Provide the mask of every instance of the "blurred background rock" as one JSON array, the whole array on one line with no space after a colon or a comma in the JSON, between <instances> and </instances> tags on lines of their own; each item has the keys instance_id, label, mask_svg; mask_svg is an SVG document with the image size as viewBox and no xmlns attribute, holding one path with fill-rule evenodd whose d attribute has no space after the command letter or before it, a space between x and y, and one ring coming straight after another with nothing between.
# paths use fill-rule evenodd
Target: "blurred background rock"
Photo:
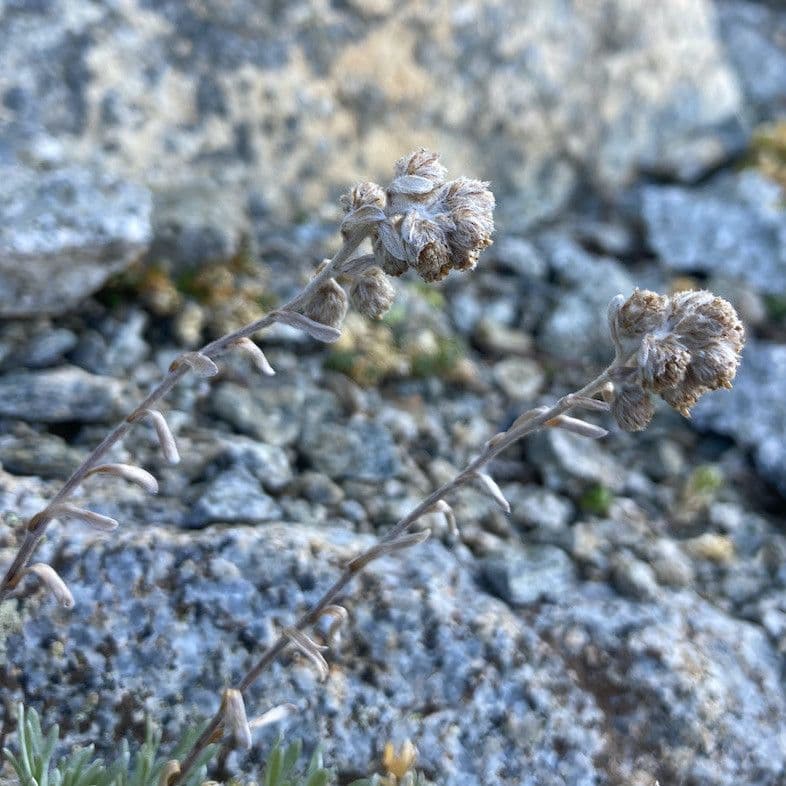
<instances>
[{"instance_id":1,"label":"blurred background rock","mask_svg":"<svg viewBox=\"0 0 786 786\"><path fill-rule=\"evenodd\" d=\"M255 648L326 585L329 569L394 520L520 412L579 384L610 357L603 314L609 297L639 285L663 290L703 285L734 301L750 334L735 390L706 397L690 423L663 409L645 435L614 433L601 444L547 433L504 456L494 469L514 507L509 519L471 490L456 500L462 543L433 545L360 581L362 591L348 601L352 620L325 687L299 662L275 669L252 694L251 705L294 699L303 710L285 732L322 745L344 779L365 773L388 739L413 739L427 774L445 784L779 784L786 766L782 677L786 644L786 398L786 8L775 0L556 0L132 1L0 0L0 489L2 565L11 557L20 519L36 510L114 420L153 383L176 353L255 317L290 294L337 243L338 196L359 177L388 181L395 158L422 144L440 151L451 172L489 179L499 201L497 240L472 275L450 278L439 288L401 280L396 307L381 324L351 317L341 342L328 350L281 329L263 339L279 376L260 380L241 358L231 358L215 384L188 380L170 398L184 463L163 467L149 432L139 428L117 453L118 460L135 457L162 477L162 494L152 501L113 480L96 481L88 490L91 506L125 522L118 540L57 526L43 549L73 589L78 607L65 613L37 593L0 616L0 679L5 713L20 696L61 723L69 743L92 741L105 750L152 712L170 734L213 707L214 691L235 679ZM271 741L262 736L243 767L251 778Z\"/></svg>"}]
</instances>

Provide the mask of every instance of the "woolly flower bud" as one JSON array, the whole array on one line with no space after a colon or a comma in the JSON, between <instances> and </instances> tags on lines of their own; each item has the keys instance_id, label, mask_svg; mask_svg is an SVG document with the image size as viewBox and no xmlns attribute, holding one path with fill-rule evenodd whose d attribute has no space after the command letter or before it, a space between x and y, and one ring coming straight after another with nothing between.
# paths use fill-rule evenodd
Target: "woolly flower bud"
<instances>
[{"instance_id":1,"label":"woolly flower bud","mask_svg":"<svg viewBox=\"0 0 786 786\"><path fill-rule=\"evenodd\" d=\"M411 265L426 282L441 281L452 269L452 262L446 234L442 224L437 222L441 218L444 224L444 216L433 217L424 211L414 210L406 214L401 225L401 233L408 259Z\"/></svg>"},{"instance_id":2,"label":"woolly flower bud","mask_svg":"<svg viewBox=\"0 0 786 786\"><path fill-rule=\"evenodd\" d=\"M670 320L671 328L690 353L691 360L681 383L662 394L664 400L684 415L689 416L690 410L703 393L722 388L730 388L736 373L745 338L743 325L731 304L707 291L682 292L672 298Z\"/></svg>"},{"instance_id":3,"label":"woolly flower bud","mask_svg":"<svg viewBox=\"0 0 786 786\"><path fill-rule=\"evenodd\" d=\"M442 185L445 181L447 174L447 170L439 160L439 155L424 148L419 149L401 158L395 164L395 177L414 176L423 178L430 181L434 187Z\"/></svg>"},{"instance_id":4,"label":"woolly flower bud","mask_svg":"<svg viewBox=\"0 0 786 786\"><path fill-rule=\"evenodd\" d=\"M745 339L744 328L734 308L725 300L705 290L680 293L672 298L670 319L674 332L678 334L692 355L703 353L717 353L718 357L708 359L708 363L716 362L722 366L728 365L720 355L728 352L736 358L731 369L717 369L723 379L729 382L734 378L738 361ZM729 387L724 381L719 381L714 387ZM714 373L709 368L703 371L709 373L708 379L713 378ZM701 358L694 358L694 371Z\"/></svg>"},{"instance_id":5,"label":"woolly flower bud","mask_svg":"<svg viewBox=\"0 0 786 786\"><path fill-rule=\"evenodd\" d=\"M611 403L611 413L620 427L631 432L644 430L649 425L654 413L654 408L649 394L638 384L634 382L624 382L615 386L613 399Z\"/></svg>"},{"instance_id":6,"label":"woolly flower bud","mask_svg":"<svg viewBox=\"0 0 786 786\"><path fill-rule=\"evenodd\" d=\"M635 361L638 380L644 390L658 393L671 406L686 416L704 393L721 388L730 388L735 375L744 341L744 328L734 309L728 302L705 291L682 292L669 298L650 292L637 290L628 300L612 312L612 327L619 335L630 339L638 335L641 343Z\"/></svg>"},{"instance_id":7,"label":"woolly flower bud","mask_svg":"<svg viewBox=\"0 0 786 786\"><path fill-rule=\"evenodd\" d=\"M372 236L372 247L376 261L383 271L389 275L398 277L407 272L406 251L400 233L401 218L393 221L388 220L377 225L376 231Z\"/></svg>"},{"instance_id":8,"label":"woolly flower bud","mask_svg":"<svg viewBox=\"0 0 786 786\"><path fill-rule=\"evenodd\" d=\"M336 328L340 328L348 309L348 300L346 292L334 279L329 279L318 288L307 302L303 312L305 316L319 323Z\"/></svg>"},{"instance_id":9,"label":"woolly flower bud","mask_svg":"<svg viewBox=\"0 0 786 786\"><path fill-rule=\"evenodd\" d=\"M353 282L350 289L350 298L353 306L361 313L373 319L380 319L390 308L395 298L395 290L388 280L384 272L379 268L372 268L358 276Z\"/></svg>"},{"instance_id":10,"label":"woolly flower bud","mask_svg":"<svg viewBox=\"0 0 786 786\"><path fill-rule=\"evenodd\" d=\"M340 201L345 209L346 215L341 225L342 234L346 237L357 231L371 232L375 226L386 220L385 208L386 200L385 194L381 187L372 182L362 182L354 187L349 193L342 196Z\"/></svg>"},{"instance_id":11,"label":"woolly flower bud","mask_svg":"<svg viewBox=\"0 0 786 786\"><path fill-rule=\"evenodd\" d=\"M672 334L668 334L661 339L652 334L646 334L642 340L637 360L641 373L642 384L645 388L654 392L660 393L679 384L684 378L691 359L691 355L680 341Z\"/></svg>"},{"instance_id":12,"label":"woolly flower bud","mask_svg":"<svg viewBox=\"0 0 786 786\"><path fill-rule=\"evenodd\" d=\"M647 290L641 290L637 288L615 313L613 317L619 336L624 339L639 338L645 334L652 332L665 325L669 312L669 298Z\"/></svg>"},{"instance_id":13,"label":"woolly flower bud","mask_svg":"<svg viewBox=\"0 0 786 786\"><path fill-rule=\"evenodd\" d=\"M375 207L384 208L386 202L385 193L381 186L368 180L367 182L362 182L353 187L347 194L342 195L340 201L346 212L353 210L357 210L364 207Z\"/></svg>"},{"instance_id":14,"label":"woolly flower bud","mask_svg":"<svg viewBox=\"0 0 786 786\"><path fill-rule=\"evenodd\" d=\"M493 211L495 206L495 198L485 182L462 177L450 182L441 189L438 199L453 223L453 228L447 233L454 269L465 271L475 267L480 252L492 244L491 236L494 231Z\"/></svg>"},{"instance_id":15,"label":"woolly flower bud","mask_svg":"<svg viewBox=\"0 0 786 786\"><path fill-rule=\"evenodd\" d=\"M431 202L434 198L435 190L445 182L447 170L439 161L439 155L423 148L399 159L395 166L394 180L389 184L387 191L389 204L393 211L402 213L414 206Z\"/></svg>"}]
</instances>

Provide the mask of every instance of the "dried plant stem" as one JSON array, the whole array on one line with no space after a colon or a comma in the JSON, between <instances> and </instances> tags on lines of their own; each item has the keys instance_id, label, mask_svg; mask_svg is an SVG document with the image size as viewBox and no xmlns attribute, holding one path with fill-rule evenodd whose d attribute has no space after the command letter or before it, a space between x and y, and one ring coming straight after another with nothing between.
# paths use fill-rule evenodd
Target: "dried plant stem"
<instances>
[{"instance_id":1,"label":"dried plant stem","mask_svg":"<svg viewBox=\"0 0 786 786\"><path fill-rule=\"evenodd\" d=\"M613 364L579 391L562 397L551 407L534 409L520 417L511 429L498 435L487 443L480 455L471 461L463 470L424 499L406 516L397 522L371 549L352 560L316 604L300 617L287 631L303 631L316 623L329 607L334 604L339 594L373 559L371 552L384 552L379 547L385 544L394 544L421 517L432 510L435 505L460 487L472 481L482 469L498 455L520 439L546 426L557 425L550 422L585 402L600 391L609 379L611 371L623 362L616 359ZM220 707L180 764L180 773L170 781L170 786L182 782L196 763L207 746L220 740L224 721L224 710ZM291 633L285 632L268 648L240 681L237 688L241 693L247 690L292 642ZM363 559L367 554L371 558Z\"/></svg>"},{"instance_id":2,"label":"dried plant stem","mask_svg":"<svg viewBox=\"0 0 786 786\"><path fill-rule=\"evenodd\" d=\"M147 397L96 446L67 480L47 506L37 513L27 522L25 535L17 553L0 584L0 601L6 600L23 576L30 559L44 535L50 521L56 517L56 507L68 499L112 448L128 433L136 422L174 387L193 367L187 363L176 363ZM346 237L342 246L336 254L295 297L275 311L206 345L194 354L208 358L217 357L241 339L249 337L277 321L277 315L281 312L298 312L322 283L337 273L338 269L350 259L367 234L366 230L359 230Z\"/></svg>"}]
</instances>

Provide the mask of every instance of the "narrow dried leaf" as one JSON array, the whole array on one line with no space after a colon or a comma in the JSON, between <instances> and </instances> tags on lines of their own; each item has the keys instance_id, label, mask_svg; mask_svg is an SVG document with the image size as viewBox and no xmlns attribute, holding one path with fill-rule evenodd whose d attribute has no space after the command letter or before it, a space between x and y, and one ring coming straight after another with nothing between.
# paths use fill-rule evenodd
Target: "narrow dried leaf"
<instances>
[{"instance_id":1,"label":"narrow dried leaf","mask_svg":"<svg viewBox=\"0 0 786 786\"><path fill-rule=\"evenodd\" d=\"M382 244L391 256L399 260L405 261L407 257L405 248L399 232L390 221L385 221L380 224L377 229L378 235Z\"/></svg>"},{"instance_id":2,"label":"narrow dried leaf","mask_svg":"<svg viewBox=\"0 0 786 786\"><path fill-rule=\"evenodd\" d=\"M225 689L222 702L225 727L237 746L247 750L251 748L252 743L251 732L247 717L243 696L238 689Z\"/></svg>"},{"instance_id":3,"label":"narrow dried leaf","mask_svg":"<svg viewBox=\"0 0 786 786\"><path fill-rule=\"evenodd\" d=\"M605 401L598 399L585 396L571 396L570 401L572 406L578 408L586 409L591 411L608 412L610 408L609 404Z\"/></svg>"},{"instance_id":4,"label":"narrow dried leaf","mask_svg":"<svg viewBox=\"0 0 786 786\"><path fill-rule=\"evenodd\" d=\"M416 175L403 175L394 179L389 186L389 191L403 194L420 195L427 194L434 190L435 186L433 181L427 178Z\"/></svg>"},{"instance_id":5,"label":"narrow dried leaf","mask_svg":"<svg viewBox=\"0 0 786 786\"><path fill-rule=\"evenodd\" d=\"M332 620L328 629L326 637L328 644L332 645L339 633L341 628L348 619L348 612L343 606L337 605L330 605L324 609L323 616L331 617Z\"/></svg>"},{"instance_id":6,"label":"narrow dried leaf","mask_svg":"<svg viewBox=\"0 0 786 786\"><path fill-rule=\"evenodd\" d=\"M508 436L508 432L500 432L491 437L486 443L486 449L493 449L499 445Z\"/></svg>"},{"instance_id":7,"label":"narrow dried leaf","mask_svg":"<svg viewBox=\"0 0 786 786\"><path fill-rule=\"evenodd\" d=\"M403 535L392 541L381 542L373 546L347 564L347 569L357 572L373 561L385 555L389 554L418 545L424 542L429 538L432 533L427 529L420 532Z\"/></svg>"},{"instance_id":8,"label":"narrow dried leaf","mask_svg":"<svg viewBox=\"0 0 786 786\"><path fill-rule=\"evenodd\" d=\"M285 703L272 708L261 715L251 720L249 723L251 730L281 722L297 712L296 705L289 703Z\"/></svg>"},{"instance_id":9,"label":"narrow dried leaf","mask_svg":"<svg viewBox=\"0 0 786 786\"><path fill-rule=\"evenodd\" d=\"M622 345L619 334L618 321L618 316L621 308L625 301L624 295L618 294L610 300L607 311L607 317L610 334L618 360L620 359L624 351Z\"/></svg>"},{"instance_id":10,"label":"narrow dried leaf","mask_svg":"<svg viewBox=\"0 0 786 786\"><path fill-rule=\"evenodd\" d=\"M235 342L236 346L248 354L257 369L263 374L267 376L272 376L276 373L263 352L254 341L247 337L242 337Z\"/></svg>"},{"instance_id":11,"label":"narrow dried leaf","mask_svg":"<svg viewBox=\"0 0 786 786\"><path fill-rule=\"evenodd\" d=\"M528 411L519 416L513 423L508 431L512 431L519 428L540 415L548 411L548 407L542 406Z\"/></svg>"},{"instance_id":12,"label":"narrow dried leaf","mask_svg":"<svg viewBox=\"0 0 786 786\"><path fill-rule=\"evenodd\" d=\"M500 507L506 514L510 514L511 510L510 505L498 485L491 476L485 473L479 472L474 475L480 482L481 489L487 493Z\"/></svg>"},{"instance_id":13,"label":"narrow dried leaf","mask_svg":"<svg viewBox=\"0 0 786 786\"><path fill-rule=\"evenodd\" d=\"M592 439L599 439L608 435L608 431L601 427L573 417L562 415L547 422L547 425L563 429L572 433Z\"/></svg>"},{"instance_id":14,"label":"narrow dried leaf","mask_svg":"<svg viewBox=\"0 0 786 786\"><path fill-rule=\"evenodd\" d=\"M314 665L319 673L321 679L326 679L329 674L329 668L327 662L320 652L324 649L318 645L303 632L295 628L285 628L284 633L290 640Z\"/></svg>"},{"instance_id":15,"label":"narrow dried leaf","mask_svg":"<svg viewBox=\"0 0 786 786\"><path fill-rule=\"evenodd\" d=\"M347 233L370 224L377 223L385 220L386 216L384 212L380 207L371 205L366 205L348 213L341 223L341 228L342 232Z\"/></svg>"},{"instance_id":16,"label":"narrow dried leaf","mask_svg":"<svg viewBox=\"0 0 786 786\"><path fill-rule=\"evenodd\" d=\"M157 434L162 452L166 460L171 464L178 464L180 461L180 457L174 437L162 413L152 410L151 414Z\"/></svg>"},{"instance_id":17,"label":"narrow dried leaf","mask_svg":"<svg viewBox=\"0 0 786 786\"><path fill-rule=\"evenodd\" d=\"M59 518L67 520L78 520L99 531L110 532L118 528L119 524L115 519L68 503L62 503L51 508L53 516Z\"/></svg>"},{"instance_id":18,"label":"narrow dried leaf","mask_svg":"<svg viewBox=\"0 0 786 786\"><path fill-rule=\"evenodd\" d=\"M147 409L144 414L150 417L153 422L162 452L165 458L170 464L179 464L180 458L176 443L173 435L164 416L160 411L152 409Z\"/></svg>"},{"instance_id":19,"label":"narrow dried leaf","mask_svg":"<svg viewBox=\"0 0 786 786\"><path fill-rule=\"evenodd\" d=\"M442 513L445 517L449 532L452 537L459 537L459 532L456 519L455 514L451 506L445 500L439 500L432 508L433 511Z\"/></svg>"},{"instance_id":20,"label":"narrow dried leaf","mask_svg":"<svg viewBox=\"0 0 786 786\"><path fill-rule=\"evenodd\" d=\"M106 464L98 466L90 470L85 477L95 474L106 474L120 477L130 482L137 484L150 494L157 494L159 489L157 480L153 475L142 468L126 464L119 463L117 464Z\"/></svg>"},{"instance_id":21,"label":"narrow dried leaf","mask_svg":"<svg viewBox=\"0 0 786 786\"><path fill-rule=\"evenodd\" d=\"M161 772L158 783L158 786L170 786L175 777L180 774L180 764L178 760L173 759L166 762Z\"/></svg>"},{"instance_id":22,"label":"narrow dried leaf","mask_svg":"<svg viewBox=\"0 0 786 786\"><path fill-rule=\"evenodd\" d=\"M31 573L37 576L41 583L45 585L62 606L69 609L74 607L74 599L72 594L63 580L55 570L50 565L43 563L35 563L25 568L25 573Z\"/></svg>"},{"instance_id":23,"label":"narrow dried leaf","mask_svg":"<svg viewBox=\"0 0 786 786\"><path fill-rule=\"evenodd\" d=\"M377 262L374 255L368 254L349 258L335 267L335 272L340 275L346 275L354 278L372 268L377 266Z\"/></svg>"},{"instance_id":24,"label":"narrow dried leaf","mask_svg":"<svg viewBox=\"0 0 786 786\"><path fill-rule=\"evenodd\" d=\"M278 321L282 323L301 330L312 336L314 338L325 343L333 343L339 339L341 335L341 331L335 328L313 320L301 314L287 310L272 312L272 316Z\"/></svg>"},{"instance_id":25,"label":"narrow dried leaf","mask_svg":"<svg viewBox=\"0 0 786 786\"><path fill-rule=\"evenodd\" d=\"M617 316L621 308L625 301L625 296L620 293L613 297L610 301L607 308L607 318L612 332L616 332L616 326Z\"/></svg>"},{"instance_id":26,"label":"narrow dried leaf","mask_svg":"<svg viewBox=\"0 0 786 786\"><path fill-rule=\"evenodd\" d=\"M175 361L174 365L175 367L183 363L189 366L196 375L201 378L210 378L216 376L219 372L218 366L207 356L199 352L190 352L184 354Z\"/></svg>"}]
</instances>

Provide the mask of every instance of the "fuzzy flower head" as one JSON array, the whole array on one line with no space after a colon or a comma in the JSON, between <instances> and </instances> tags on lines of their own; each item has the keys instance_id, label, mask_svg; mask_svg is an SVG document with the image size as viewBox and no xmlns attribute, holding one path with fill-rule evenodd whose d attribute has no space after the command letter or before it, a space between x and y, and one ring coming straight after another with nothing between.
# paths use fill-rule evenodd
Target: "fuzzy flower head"
<instances>
[{"instance_id":1,"label":"fuzzy flower head","mask_svg":"<svg viewBox=\"0 0 786 786\"><path fill-rule=\"evenodd\" d=\"M632 342L638 342L638 348L618 373L612 410L620 426L627 430L638 430L645 427L652 415L651 393L659 394L667 403L686 417L690 415L690 410L704 393L722 388L730 388L735 376L744 342L744 328L734 308L726 301L706 291L682 292L669 297L638 289L626 300L614 299L609 314L611 332L619 353L622 349L627 354Z\"/></svg>"},{"instance_id":2,"label":"fuzzy flower head","mask_svg":"<svg viewBox=\"0 0 786 786\"><path fill-rule=\"evenodd\" d=\"M412 204L426 204L432 199L435 191L446 182L447 170L441 163L437 154L422 148L399 159L395 165L393 181L389 185L387 191L389 201L393 209L404 211Z\"/></svg>"},{"instance_id":3,"label":"fuzzy flower head","mask_svg":"<svg viewBox=\"0 0 786 786\"><path fill-rule=\"evenodd\" d=\"M350 299L353 306L362 314L372 319L381 319L391 307L395 297L395 290L385 274L380 268L375 267L362 273L353 280L350 290Z\"/></svg>"},{"instance_id":4,"label":"fuzzy flower head","mask_svg":"<svg viewBox=\"0 0 786 786\"><path fill-rule=\"evenodd\" d=\"M466 271L474 268L481 252L491 244L494 227L493 213L496 201L487 183L463 177L447 182L447 172L435 153L421 148L396 162L394 177L386 190L372 183L361 183L341 199L346 212L341 228L346 238L359 229L370 236L377 266L388 275L399 276L412 268L427 282L441 281L451 270Z\"/></svg>"},{"instance_id":5,"label":"fuzzy flower head","mask_svg":"<svg viewBox=\"0 0 786 786\"><path fill-rule=\"evenodd\" d=\"M345 289L333 278L329 278L316 289L304 306L303 313L313 321L336 328L340 329L348 309L349 301ZM330 261L324 260L315 271L315 275L319 274Z\"/></svg>"}]
</instances>

